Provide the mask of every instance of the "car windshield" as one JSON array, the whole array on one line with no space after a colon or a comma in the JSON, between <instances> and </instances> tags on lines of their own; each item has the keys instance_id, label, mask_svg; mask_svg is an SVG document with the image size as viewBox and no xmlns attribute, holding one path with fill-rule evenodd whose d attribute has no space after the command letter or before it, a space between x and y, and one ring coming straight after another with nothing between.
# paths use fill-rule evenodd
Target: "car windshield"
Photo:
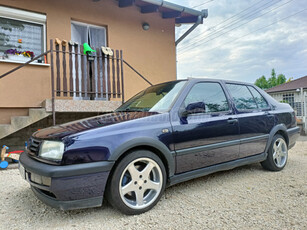
<instances>
[{"instance_id":1,"label":"car windshield","mask_svg":"<svg viewBox=\"0 0 307 230\"><path fill-rule=\"evenodd\" d=\"M175 81L173 82L169 82L156 85L150 87L134 96L116 110L117 112L128 111L138 111L161 112L165 112L169 110L172 104L182 88L187 81Z\"/></svg>"}]
</instances>

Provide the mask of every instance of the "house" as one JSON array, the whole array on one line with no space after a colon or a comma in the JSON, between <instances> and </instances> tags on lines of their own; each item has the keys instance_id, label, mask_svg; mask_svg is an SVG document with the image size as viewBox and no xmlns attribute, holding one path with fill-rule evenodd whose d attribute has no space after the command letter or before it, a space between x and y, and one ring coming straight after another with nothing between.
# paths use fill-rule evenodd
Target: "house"
<instances>
[{"instance_id":1,"label":"house","mask_svg":"<svg viewBox=\"0 0 307 230\"><path fill-rule=\"evenodd\" d=\"M269 94L275 99L280 102L282 102L289 103L295 111L297 117L299 122L302 126L306 134L307 132L306 120L307 114L307 110L306 106L307 98L307 76L305 76L295 80L273 87L265 91Z\"/></svg>"},{"instance_id":2,"label":"house","mask_svg":"<svg viewBox=\"0 0 307 230\"><path fill-rule=\"evenodd\" d=\"M2 0L0 4L0 144L8 144L19 138L21 142L34 130L70 120L113 110L117 107L126 99L152 84L176 79L176 45L183 39L207 17L207 10L200 11L161 0L55 0L34 0L20 1ZM191 28L180 39L175 42L175 27L183 24L191 24ZM86 53L82 45L87 42L95 51Z\"/></svg>"}]
</instances>

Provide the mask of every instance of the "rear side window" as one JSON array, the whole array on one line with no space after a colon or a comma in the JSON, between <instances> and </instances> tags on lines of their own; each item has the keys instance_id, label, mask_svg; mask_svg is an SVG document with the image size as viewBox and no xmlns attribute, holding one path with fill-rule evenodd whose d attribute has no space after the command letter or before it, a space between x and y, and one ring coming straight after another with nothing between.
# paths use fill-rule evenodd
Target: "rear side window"
<instances>
[{"instance_id":1,"label":"rear side window","mask_svg":"<svg viewBox=\"0 0 307 230\"><path fill-rule=\"evenodd\" d=\"M233 98L235 105L238 110L247 110L256 109L258 108L253 96L247 87L248 86L236 84L228 84L230 83L226 84Z\"/></svg>"},{"instance_id":2,"label":"rear side window","mask_svg":"<svg viewBox=\"0 0 307 230\"><path fill-rule=\"evenodd\" d=\"M264 109L269 108L269 106L267 102L264 98L254 87L248 86L248 87L252 94L257 104L259 109Z\"/></svg>"},{"instance_id":3,"label":"rear side window","mask_svg":"<svg viewBox=\"0 0 307 230\"><path fill-rule=\"evenodd\" d=\"M220 84L219 83L209 82L202 82L204 83L199 83L195 84L187 96L184 102L185 109L188 105L196 103L204 103L205 107L205 113L212 113L216 112L229 111L229 108L228 101L222 88Z\"/></svg>"}]
</instances>

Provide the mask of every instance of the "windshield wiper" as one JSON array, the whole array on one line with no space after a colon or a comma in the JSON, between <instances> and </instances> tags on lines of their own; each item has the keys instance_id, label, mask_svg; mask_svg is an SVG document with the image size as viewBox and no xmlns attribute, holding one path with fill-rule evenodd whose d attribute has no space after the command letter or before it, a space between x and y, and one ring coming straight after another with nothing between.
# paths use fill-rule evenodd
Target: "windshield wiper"
<instances>
[{"instance_id":1,"label":"windshield wiper","mask_svg":"<svg viewBox=\"0 0 307 230\"><path fill-rule=\"evenodd\" d=\"M128 108L124 110L118 110L115 112L144 112L144 110L140 109L130 109Z\"/></svg>"}]
</instances>

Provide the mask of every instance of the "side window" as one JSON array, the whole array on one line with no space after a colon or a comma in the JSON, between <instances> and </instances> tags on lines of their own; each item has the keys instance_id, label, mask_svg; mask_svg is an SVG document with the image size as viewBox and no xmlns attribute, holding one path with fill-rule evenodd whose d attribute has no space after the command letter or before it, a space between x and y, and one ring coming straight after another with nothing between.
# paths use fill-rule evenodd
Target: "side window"
<instances>
[{"instance_id":1,"label":"side window","mask_svg":"<svg viewBox=\"0 0 307 230\"><path fill-rule=\"evenodd\" d=\"M235 105L238 110L244 110L257 109L257 105L251 93L245 85L233 84L226 84L233 98Z\"/></svg>"},{"instance_id":2,"label":"side window","mask_svg":"<svg viewBox=\"0 0 307 230\"><path fill-rule=\"evenodd\" d=\"M258 108L263 109L269 108L269 106L267 102L264 98L254 87L248 86L248 87L252 94L258 106Z\"/></svg>"},{"instance_id":3,"label":"side window","mask_svg":"<svg viewBox=\"0 0 307 230\"><path fill-rule=\"evenodd\" d=\"M200 111L203 112L208 113L217 112L228 111L229 107L227 99L223 90L220 84L218 83L205 82L203 83L199 83L195 84L187 96L184 102L184 108L193 108L193 105L204 105L205 109L205 111Z\"/></svg>"}]
</instances>

